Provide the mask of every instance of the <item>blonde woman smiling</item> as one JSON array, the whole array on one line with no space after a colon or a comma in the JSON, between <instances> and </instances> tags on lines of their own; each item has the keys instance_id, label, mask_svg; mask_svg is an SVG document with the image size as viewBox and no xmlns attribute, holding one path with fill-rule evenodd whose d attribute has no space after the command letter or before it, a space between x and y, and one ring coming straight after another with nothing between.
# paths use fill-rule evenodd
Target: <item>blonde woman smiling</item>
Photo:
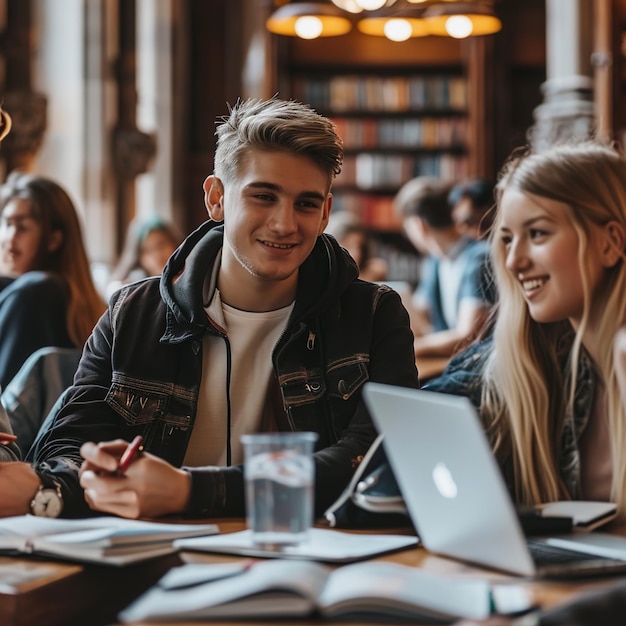
<instances>
[{"instance_id":1,"label":"blonde woman smiling","mask_svg":"<svg viewBox=\"0 0 626 626\"><path fill-rule=\"evenodd\" d=\"M626 264L626 157L614 149L591 141L554 147L544 152L513 157L504 167L497 187L497 211L492 236L492 259L500 300L491 335L455 358L441 377L426 387L433 390L470 396L479 409L495 452L517 503L528 504L564 499L615 500L622 514L626 513Z\"/></svg>"}]
</instances>

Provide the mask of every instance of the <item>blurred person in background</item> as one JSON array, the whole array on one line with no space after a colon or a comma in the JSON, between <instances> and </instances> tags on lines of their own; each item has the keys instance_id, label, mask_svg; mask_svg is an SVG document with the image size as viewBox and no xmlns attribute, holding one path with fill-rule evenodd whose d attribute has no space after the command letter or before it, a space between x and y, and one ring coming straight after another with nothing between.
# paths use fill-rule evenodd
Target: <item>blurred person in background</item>
<instances>
[{"instance_id":1,"label":"blurred person in background","mask_svg":"<svg viewBox=\"0 0 626 626\"><path fill-rule=\"evenodd\" d=\"M403 228L408 238L418 251L425 255L422 265L420 280L412 301L412 320L415 337L414 347L416 357L437 356L448 357L474 338L488 317L493 298L486 281L490 275L488 269L489 247L485 241L476 241L460 234L453 220L448 199L451 188L449 184L434 177L420 176L405 183L395 197L395 206L403 221Z\"/></svg>"},{"instance_id":2,"label":"blurred person in background","mask_svg":"<svg viewBox=\"0 0 626 626\"><path fill-rule=\"evenodd\" d=\"M67 192L57 183L41 176L14 172L0 188L0 387L5 388L28 357L39 348L50 346L82 348L101 314L105 311L106 307L93 282L76 209Z\"/></svg>"},{"instance_id":3,"label":"blurred person in background","mask_svg":"<svg viewBox=\"0 0 626 626\"><path fill-rule=\"evenodd\" d=\"M124 249L117 265L112 272L106 294L109 295L124 285L146 277L160 275L168 259L181 242L182 238L173 226L165 221L158 215L153 215L146 218L135 218L128 228Z\"/></svg>"},{"instance_id":4,"label":"blurred person in background","mask_svg":"<svg viewBox=\"0 0 626 626\"><path fill-rule=\"evenodd\" d=\"M346 249L355 261L359 270L359 278L372 282L384 281L388 275L388 265L384 258L373 256L371 235L367 229L353 213L342 211L330 215L329 222L325 232L335 237L339 244Z\"/></svg>"},{"instance_id":5,"label":"blurred person in background","mask_svg":"<svg viewBox=\"0 0 626 626\"><path fill-rule=\"evenodd\" d=\"M457 184L449 191L448 200L452 210L452 218L461 235L477 240L485 238L490 230L494 215L494 188L493 184L483 179L471 179Z\"/></svg>"}]
</instances>

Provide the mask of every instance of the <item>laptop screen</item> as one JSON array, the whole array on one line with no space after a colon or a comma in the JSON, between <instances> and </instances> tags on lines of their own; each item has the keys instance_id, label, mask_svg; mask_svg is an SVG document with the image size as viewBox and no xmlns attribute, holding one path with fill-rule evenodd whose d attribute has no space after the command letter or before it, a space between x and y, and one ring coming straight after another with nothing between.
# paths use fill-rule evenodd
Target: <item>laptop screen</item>
<instances>
[{"instance_id":1,"label":"laptop screen","mask_svg":"<svg viewBox=\"0 0 626 626\"><path fill-rule=\"evenodd\" d=\"M468 398L368 382L364 387L364 398L376 427L384 436L383 445L405 500L408 511L425 547L431 551L463 560L525 575L533 575L535 570L515 510L475 409Z\"/></svg>"}]
</instances>

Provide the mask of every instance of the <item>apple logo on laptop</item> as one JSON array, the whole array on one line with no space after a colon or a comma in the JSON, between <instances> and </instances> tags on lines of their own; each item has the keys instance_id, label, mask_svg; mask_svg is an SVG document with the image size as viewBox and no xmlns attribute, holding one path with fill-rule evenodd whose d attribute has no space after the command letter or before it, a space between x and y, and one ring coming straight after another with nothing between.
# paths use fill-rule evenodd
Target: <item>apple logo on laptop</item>
<instances>
[{"instance_id":1,"label":"apple logo on laptop","mask_svg":"<svg viewBox=\"0 0 626 626\"><path fill-rule=\"evenodd\" d=\"M443 497L451 499L456 497L458 492L457 486L448 467L443 462L439 462L435 466L432 472L433 480L438 491Z\"/></svg>"}]
</instances>

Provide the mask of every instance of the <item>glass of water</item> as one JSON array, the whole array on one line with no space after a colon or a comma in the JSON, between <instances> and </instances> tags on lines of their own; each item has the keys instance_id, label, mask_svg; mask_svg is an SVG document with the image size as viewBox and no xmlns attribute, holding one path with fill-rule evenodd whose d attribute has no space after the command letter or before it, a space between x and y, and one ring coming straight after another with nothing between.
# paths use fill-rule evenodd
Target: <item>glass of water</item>
<instances>
[{"instance_id":1,"label":"glass of water","mask_svg":"<svg viewBox=\"0 0 626 626\"><path fill-rule=\"evenodd\" d=\"M247 524L255 544L270 547L296 545L306 540L308 532L313 523L314 512L314 463L312 454L318 435L312 432L281 432L242 435L241 440L244 447L244 472L246 491Z\"/></svg>"}]
</instances>

